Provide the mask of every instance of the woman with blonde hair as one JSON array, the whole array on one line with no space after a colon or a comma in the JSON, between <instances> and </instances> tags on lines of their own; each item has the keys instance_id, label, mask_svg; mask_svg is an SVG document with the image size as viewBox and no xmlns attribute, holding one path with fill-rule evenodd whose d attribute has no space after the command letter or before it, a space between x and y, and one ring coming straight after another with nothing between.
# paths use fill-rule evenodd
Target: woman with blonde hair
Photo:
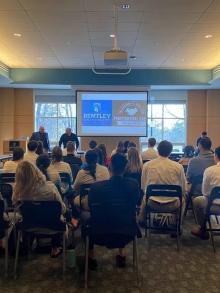
<instances>
[{"instance_id":1,"label":"woman with blonde hair","mask_svg":"<svg viewBox=\"0 0 220 293\"><path fill-rule=\"evenodd\" d=\"M12 199L15 204L20 201L29 201L27 200L34 201L60 201L62 208L62 214L64 214L66 210L65 204L63 202L61 196L56 187L51 181L46 181L45 177L34 165L27 161L23 161L19 163L16 171L14 192L13 193ZM52 246L51 257L56 257L62 252L62 248L60 246L60 235L58 234L52 237Z\"/></svg>"}]
</instances>

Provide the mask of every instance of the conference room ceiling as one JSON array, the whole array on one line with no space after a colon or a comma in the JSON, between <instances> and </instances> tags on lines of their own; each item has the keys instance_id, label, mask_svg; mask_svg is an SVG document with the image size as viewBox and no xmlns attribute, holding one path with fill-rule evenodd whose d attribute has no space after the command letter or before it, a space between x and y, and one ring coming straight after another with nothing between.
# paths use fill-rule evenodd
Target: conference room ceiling
<instances>
[{"instance_id":1,"label":"conference room ceiling","mask_svg":"<svg viewBox=\"0 0 220 293\"><path fill-rule=\"evenodd\" d=\"M113 5L114 1L106 0L0 0L0 60L10 67L15 68L87 68L104 66L103 55L104 51L112 48L112 39L108 36L114 32ZM128 51L130 57L132 55L137 57L129 61L132 68L164 68L187 69L211 69L220 63L220 0L128 0L126 1L117 1L118 5L129 4L129 9L119 9L118 39L120 48Z\"/></svg>"}]
</instances>

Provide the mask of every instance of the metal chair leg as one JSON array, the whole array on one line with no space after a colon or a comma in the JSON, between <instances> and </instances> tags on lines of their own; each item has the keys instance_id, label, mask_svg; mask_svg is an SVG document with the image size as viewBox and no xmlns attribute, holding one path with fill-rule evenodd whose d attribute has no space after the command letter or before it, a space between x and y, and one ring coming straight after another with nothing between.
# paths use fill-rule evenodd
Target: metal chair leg
<instances>
[{"instance_id":1,"label":"metal chair leg","mask_svg":"<svg viewBox=\"0 0 220 293\"><path fill-rule=\"evenodd\" d=\"M65 278L66 266L66 236L64 231L63 236L63 280Z\"/></svg>"},{"instance_id":2,"label":"metal chair leg","mask_svg":"<svg viewBox=\"0 0 220 293\"><path fill-rule=\"evenodd\" d=\"M17 269L18 261L19 251L20 245L21 231L18 231L17 241L16 248L15 262L14 265L14 277L16 280L17 274Z\"/></svg>"},{"instance_id":3,"label":"metal chair leg","mask_svg":"<svg viewBox=\"0 0 220 293\"><path fill-rule=\"evenodd\" d=\"M85 287L87 290L88 286L88 266L89 250L89 236L86 236L86 240L85 253Z\"/></svg>"},{"instance_id":4,"label":"metal chair leg","mask_svg":"<svg viewBox=\"0 0 220 293\"><path fill-rule=\"evenodd\" d=\"M9 276L8 275L8 230L5 230L5 277Z\"/></svg>"},{"instance_id":5,"label":"metal chair leg","mask_svg":"<svg viewBox=\"0 0 220 293\"><path fill-rule=\"evenodd\" d=\"M213 248L214 254L216 251L216 250L215 246L213 233L211 223L210 217L208 220L209 228L210 235L211 239L211 241Z\"/></svg>"}]
</instances>

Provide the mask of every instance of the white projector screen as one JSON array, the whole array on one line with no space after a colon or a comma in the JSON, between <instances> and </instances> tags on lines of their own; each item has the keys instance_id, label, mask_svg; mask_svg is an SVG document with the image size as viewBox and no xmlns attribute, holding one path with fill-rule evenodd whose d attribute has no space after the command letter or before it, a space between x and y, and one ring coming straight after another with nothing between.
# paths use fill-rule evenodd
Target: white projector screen
<instances>
[{"instance_id":1,"label":"white projector screen","mask_svg":"<svg viewBox=\"0 0 220 293\"><path fill-rule=\"evenodd\" d=\"M111 92L77 91L77 136L137 136L135 137L146 136L147 132L147 110L148 92Z\"/></svg>"}]
</instances>

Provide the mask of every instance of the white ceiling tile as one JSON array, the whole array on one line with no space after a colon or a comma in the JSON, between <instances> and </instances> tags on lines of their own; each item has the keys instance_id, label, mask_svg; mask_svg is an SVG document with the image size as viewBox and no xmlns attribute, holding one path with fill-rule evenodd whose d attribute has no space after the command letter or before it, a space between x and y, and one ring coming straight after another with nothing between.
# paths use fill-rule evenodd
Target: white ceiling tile
<instances>
[{"instance_id":1,"label":"white ceiling tile","mask_svg":"<svg viewBox=\"0 0 220 293\"><path fill-rule=\"evenodd\" d=\"M23 8L19 5L19 4L17 0L0 0L0 11L9 10L19 10Z\"/></svg>"},{"instance_id":2,"label":"white ceiling tile","mask_svg":"<svg viewBox=\"0 0 220 293\"><path fill-rule=\"evenodd\" d=\"M157 12L145 12L143 15L143 23L156 23L161 25L161 28L163 24L172 23L181 23L181 24L185 23L189 24L190 23L195 23L199 18L201 14L202 13L180 12L162 12L158 10Z\"/></svg>"},{"instance_id":3,"label":"white ceiling tile","mask_svg":"<svg viewBox=\"0 0 220 293\"><path fill-rule=\"evenodd\" d=\"M19 0L26 10L31 10L46 11L44 10L51 11L83 11L84 9L84 1L82 0L36 0Z\"/></svg>"}]
</instances>

